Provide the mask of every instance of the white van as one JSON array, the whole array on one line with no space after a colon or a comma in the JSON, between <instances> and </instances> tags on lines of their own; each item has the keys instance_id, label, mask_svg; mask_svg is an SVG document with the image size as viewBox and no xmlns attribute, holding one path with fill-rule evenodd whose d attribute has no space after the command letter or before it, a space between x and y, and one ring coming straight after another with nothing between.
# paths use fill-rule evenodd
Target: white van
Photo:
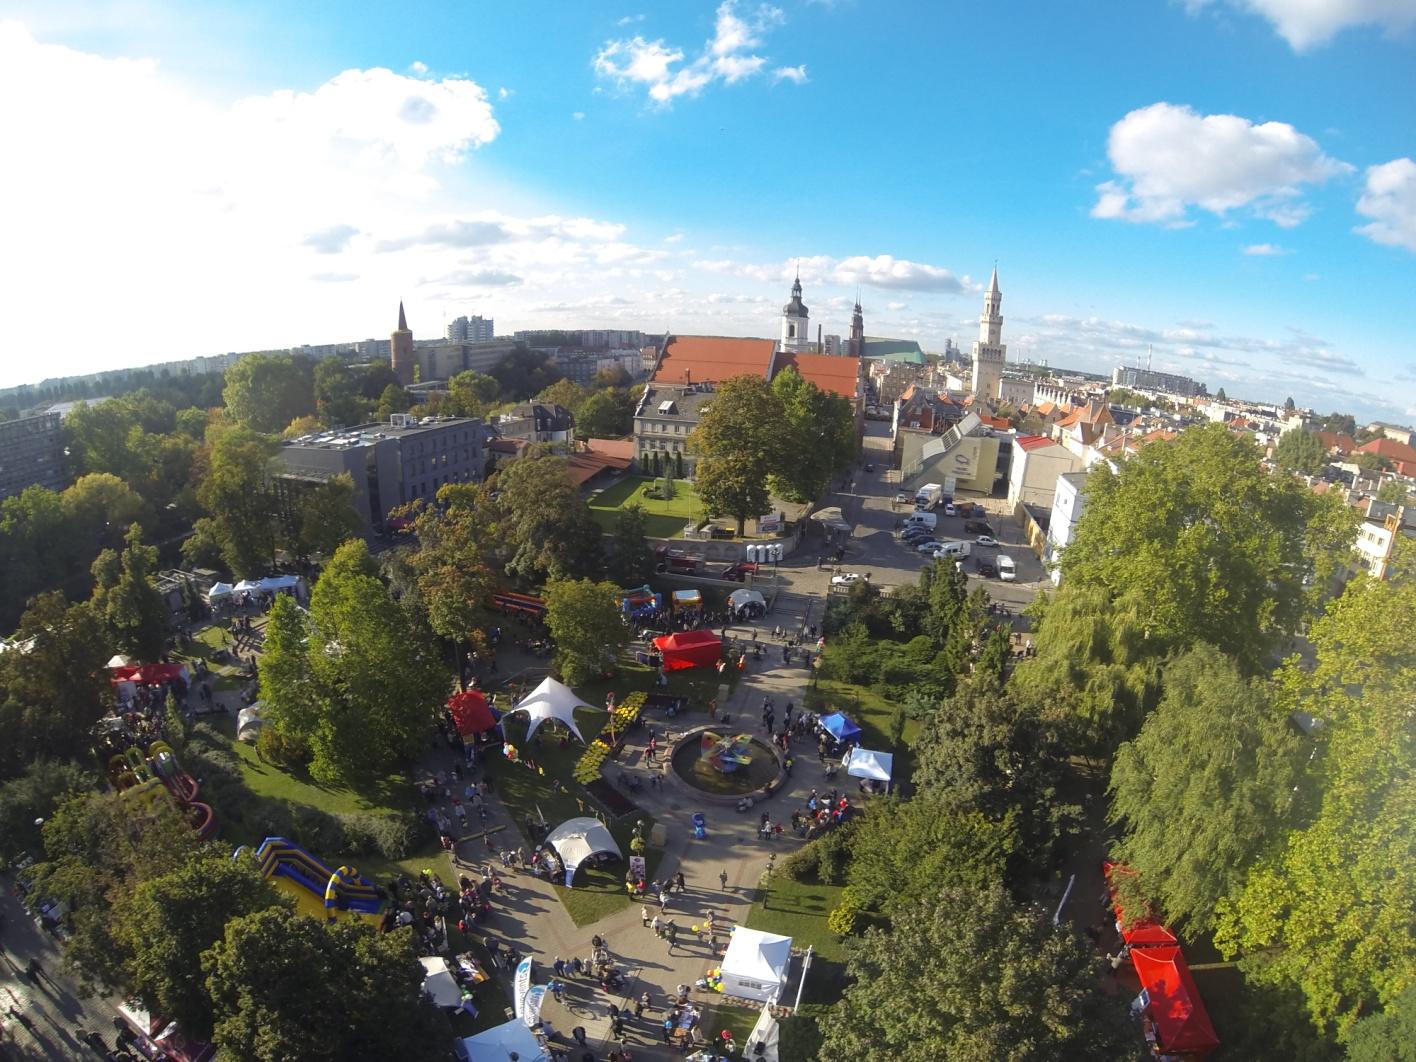
<instances>
[{"instance_id":1,"label":"white van","mask_svg":"<svg viewBox=\"0 0 1416 1062\"><path fill-rule=\"evenodd\" d=\"M1000 580L1005 581L1015 581L1016 577L1016 569L1014 560L1009 555L999 554L996 558L996 565Z\"/></svg>"},{"instance_id":2,"label":"white van","mask_svg":"<svg viewBox=\"0 0 1416 1062\"><path fill-rule=\"evenodd\" d=\"M917 511L908 515L904 521L905 527L921 527L930 530L934 530L937 524L937 514L930 512Z\"/></svg>"},{"instance_id":3,"label":"white van","mask_svg":"<svg viewBox=\"0 0 1416 1062\"><path fill-rule=\"evenodd\" d=\"M965 541L951 541L943 543L936 552L935 557L951 556L961 560L970 556L972 549L972 543Z\"/></svg>"}]
</instances>

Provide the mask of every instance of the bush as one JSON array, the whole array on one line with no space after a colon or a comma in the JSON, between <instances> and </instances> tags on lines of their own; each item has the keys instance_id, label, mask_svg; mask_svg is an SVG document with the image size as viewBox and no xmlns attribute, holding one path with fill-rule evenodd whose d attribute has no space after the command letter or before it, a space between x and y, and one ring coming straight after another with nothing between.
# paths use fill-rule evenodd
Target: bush
<instances>
[{"instance_id":1,"label":"bush","mask_svg":"<svg viewBox=\"0 0 1416 1062\"><path fill-rule=\"evenodd\" d=\"M813 843L819 850L818 877L822 884L833 885L844 883L850 860L849 828L837 826Z\"/></svg>"},{"instance_id":2,"label":"bush","mask_svg":"<svg viewBox=\"0 0 1416 1062\"><path fill-rule=\"evenodd\" d=\"M259 730L256 745L259 755L267 761L284 766L292 766L303 765L309 762L310 752L308 745L303 739L287 736L274 726L266 725Z\"/></svg>"},{"instance_id":3,"label":"bush","mask_svg":"<svg viewBox=\"0 0 1416 1062\"><path fill-rule=\"evenodd\" d=\"M343 831L347 851L359 855L374 854L391 861L407 858L421 845L427 821L415 813L389 814L358 812L338 815L338 819Z\"/></svg>"},{"instance_id":4,"label":"bush","mask_svg":"<svg viewBox=\"0 0 1416 1062\"><path fill-rule=\"evenodd\" d=\"M837 936L843 938L854 933L859 921L860 911L858 907L844 898L841 903L831 911L828 917L828 929Z\"/></svg>"},{"instance_id":5,"label":"bush","mask_svg":"<svg viewBox=\"0 0 1416 1062\"><path fill-rule=\"evenodd\" d=\"M812 842L799 849L780 863L778 867L778 873L793 881L804 882L816 876L819 870L819 842Z\"/></svg>"}]
</instances>

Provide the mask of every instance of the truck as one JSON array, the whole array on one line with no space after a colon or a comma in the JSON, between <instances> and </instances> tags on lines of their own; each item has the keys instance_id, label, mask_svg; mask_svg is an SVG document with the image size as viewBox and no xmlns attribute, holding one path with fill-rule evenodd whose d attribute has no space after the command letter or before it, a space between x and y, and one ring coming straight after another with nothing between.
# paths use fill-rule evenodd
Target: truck
<instances>
[{"instance_id":1,"label":"truck","mask_svg":"<svg viewBox=\"0 0 1416 1062\"><path fill-rule=\"evenodd\" d=\"M940 501L944 493L942 484L936 483L928 483L919 488L916 492L915 501L916 508L923 511L932 510Z\"/></svg>"},{"instance_id":2,"label":"truck","mask_svg":"<svg viewBox=\"0 0 1416 1062\"><path fill-rule=\"evenodd\" d=\"M920 527L929 530L934 530L937 524L937 515L931 512L915 511L908 515L904 521L905 528Z\"/></svg>"},{"instance_id":3,"label":"truck","mask_svg":"<svg viewBox=\"0 0 1416 1062\"><path fill-rule=\"evenodd\" d=\"M995 559L1000 579L1003 581L1016 581L1016 569L1014 560L1010 556L1003 554L999 554Z\"/></svg>"},{"instance_id":4,"label":"truck","mask_svg":"<svg viewBox=\"0 0 1416 1062\"><path fill-rule=\"evenodd\" d=\"M657 571L682 574L697 574L702 570L703 561L701 557L681 550L660 546L655 551Z\"/></svg>"},{"instance_id":5,"label":"truck","mask_svg":"<svg viewBox=\"0 0 1416 1062\"><path fill-rule=\"evenodd\" d=\"M935 556L951 556L961 560L970 556L973 544L966 541L950 541L942 544Z\"/></svg>"}]
</instances>

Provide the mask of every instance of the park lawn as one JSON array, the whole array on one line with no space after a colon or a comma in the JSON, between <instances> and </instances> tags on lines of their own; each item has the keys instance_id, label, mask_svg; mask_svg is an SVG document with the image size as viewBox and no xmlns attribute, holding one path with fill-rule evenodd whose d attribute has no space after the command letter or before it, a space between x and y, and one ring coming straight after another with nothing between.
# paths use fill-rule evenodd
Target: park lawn
<instances>
[{"instance_id":1,"label":"park lawn","mask_svg":"<svg viewBox=\"0 0 1416 1062\"><path fill-rule=\"evenodd\" d=\"M685 523L701 520L703 516L702 503L688 480L674 480L675 496L669 500L645 497L645 490L659 481L641 477L626 477L588 499L592 516L606 531L614 528L618 511L626 504L633 502L641 506L646 516L646 533L649 537L662 538L681 537Z\"/></svg>"},{"instance_id":2,"label":"park lawn","mask_svg":"<svg viewBox=\"0 0 1416 1062\"><path fill-rule=\"evenodd\" d=\"M830 679L815 679L806 702L823 715L838 710L843 712L862 728L861 744L864 748L894 753L893 784L909 783L912 777L914 762L913 749L923 725L919 719L906 718L902 747L893 749L889 733L895 704L868 688Z\"/></svg>"}]
</instances>

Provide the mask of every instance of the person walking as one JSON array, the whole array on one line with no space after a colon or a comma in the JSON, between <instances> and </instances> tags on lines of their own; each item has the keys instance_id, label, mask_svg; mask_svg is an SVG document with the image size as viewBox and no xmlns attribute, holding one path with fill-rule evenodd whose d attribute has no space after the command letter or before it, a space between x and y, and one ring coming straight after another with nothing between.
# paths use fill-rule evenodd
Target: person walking
<instances>
[{"instance_id":1,"label":"person walking","mask_svg":"<svg viewBox=\"0 0 1416 1062\"><path fill-rule=\"evenodd\" d=\"M686 883L684 874L680 871L675 874L675 888L677 892L682 893L686 891Z\"/></svg>"},{"instance_id":2,"label":"person walking","mask_svg":"<svg viewBox=\"0 0 1416 1062\"><path fill-rule=\"evenodd\" d=\"M676 942L678 930L677 926L671 919L665 928L666 935L668 940L668 952L672 953L676 946Z\"/></svg>"},{"instance_id":3,"label":"person walking","mask_svg":"<svg viewBox=\"0 0 1416 1062\"><path fill-rule=\"evenodd\" d=\"M643 926L648 928L651 924L651 918L647 904L641 906L641 917Z\"/></svg>"},{"instance_id":4,"label":"person walking","mask_svg":"<svg viewBox=\"0 0 1416 1062\"><path fill-rule=\"evenodd\" d=\"M642 1017L644 1011L651 1008L651 998L649 990L645 990L639 999L636 1004L635 1016L637 1020Z\"/></svg>"},{"instance_id":5,"label":"person walking","mask_svg":"<svg viewBox=\"0 0 1416 1062\"><path fill-rule=\"evenodd\" d=\"M565 976L566 972L566 965L563 959L557 956L553 963L554 974L558 978Z\"/></svg>"},{"instance_id":6,"label":"person walking","mask_svg":"<svg viewBox=\"0 0 1416 1062\"><path fill-rule=\"evenodd\" d=\"M561 982L553 979L548 986L557 1002L563 1004L563 986Z\"/></svg>"},{"instance_id":7,"label":"person walking","mask_svg":"<svg viewBox=\"0 0 1416 1062\"><path fill-rule=\"evenodd\" d=\"M653 917L650 923L650 927L654 932L656 936L662 936L661 920L660 916L657 912Z\"/></svg>"},{"instance_id":8,"label":"person walking","mask_svg":"<svg viewBox=\"0 0 1416 1062\"><path fill-rule=\"evenodd\" d=\"M727 891L728 885L728 874L725 868L720 870L719 878L722 891Z\"/></svg>"}]
</instances>

